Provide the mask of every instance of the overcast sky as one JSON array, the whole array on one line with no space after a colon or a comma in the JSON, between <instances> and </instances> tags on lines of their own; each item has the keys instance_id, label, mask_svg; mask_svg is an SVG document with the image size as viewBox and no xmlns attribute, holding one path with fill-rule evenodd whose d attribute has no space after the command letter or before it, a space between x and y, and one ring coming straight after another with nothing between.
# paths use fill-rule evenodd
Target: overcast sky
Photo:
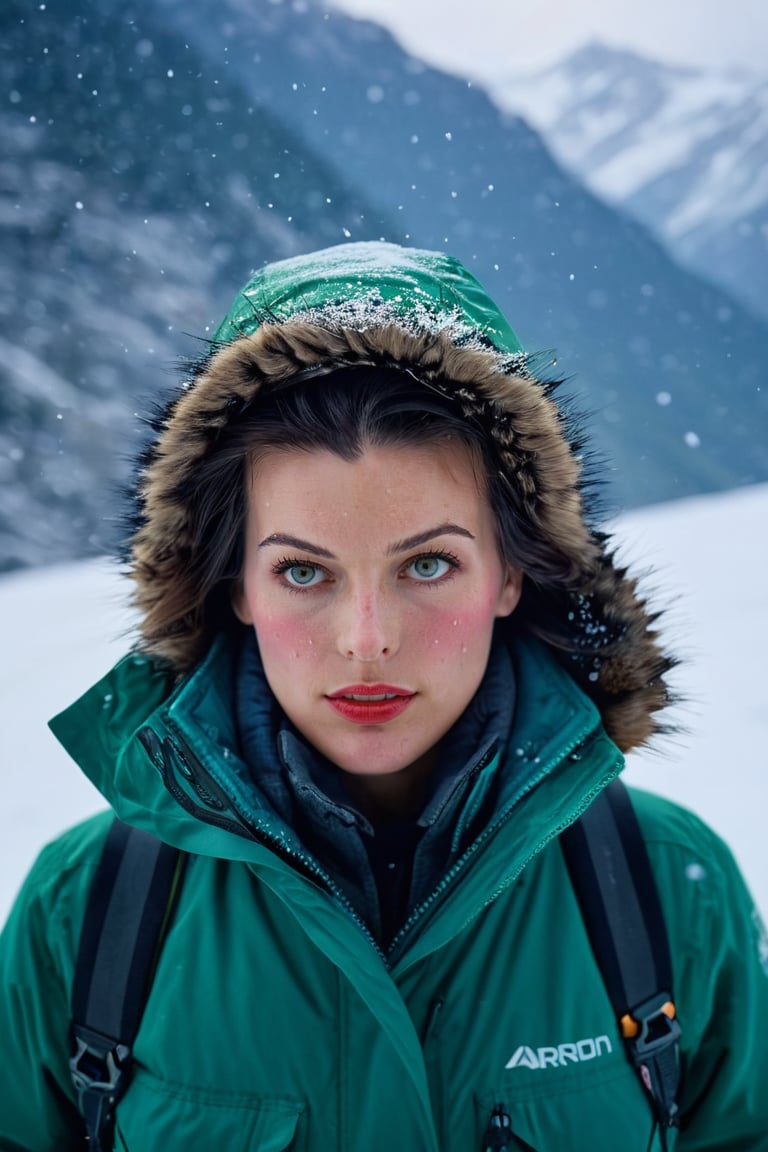
<instances>
[{"instance_id":1,"label":"overcast sky","mask_svg":"<svg viewBox=\"0 0 768 1152\"><path fill-rule=\"evenodd\" d=\"M628 47L655 59L713 67L728 66L747 67L767 75L766 50L768 43L768 2L762 0L641 0L631 4L615 0L438 0L332 0L337 6L352 14L370 18L388 27L409 51L432 64L479 79L486 67L495 73L527 71L555 61L587 41L598 39L615 46Z\"/></svg>"}]
</instances>

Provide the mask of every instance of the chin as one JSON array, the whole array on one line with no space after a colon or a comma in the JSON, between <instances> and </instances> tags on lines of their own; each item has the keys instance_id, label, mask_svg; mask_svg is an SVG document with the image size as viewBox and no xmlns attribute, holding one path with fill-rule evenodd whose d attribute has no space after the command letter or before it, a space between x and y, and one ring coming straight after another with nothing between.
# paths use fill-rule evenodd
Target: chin
<instances>
[{"instance_id":1,"label":"chin","mask_svg":"<svg viewBox=\"0 0 768 1152\"><path fill-rule=\"evenodd\" d=\"M401 751L397 755L382 749L378 752L364 747L347 750L340 750L337 743L334 748L327 750L320 749L326 757L342 771L356 777L382 777L396 774L417 768L426 768L431 765L433 745L427 748L419 747Z\"/></svg>"}]
</instances>

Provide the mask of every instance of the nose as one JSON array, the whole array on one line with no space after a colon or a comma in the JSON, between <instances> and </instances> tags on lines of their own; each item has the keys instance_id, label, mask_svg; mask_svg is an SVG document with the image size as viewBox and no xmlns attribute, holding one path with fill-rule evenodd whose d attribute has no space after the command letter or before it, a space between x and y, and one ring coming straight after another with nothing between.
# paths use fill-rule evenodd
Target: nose
<instances>
[{"instance_id":1,"label":"nose","mask_svg":"<svg viewBox=\"0 0 768 1152\"><path fill-rule=\"evenodd\" d=\"M340 607L340 615L338 627L338 650L347 659L354 659L364 662L371 662L393 655L399 646L397 620L393 605L380 593L371 591L351 592Z\"/></svg>"}]
</instances>

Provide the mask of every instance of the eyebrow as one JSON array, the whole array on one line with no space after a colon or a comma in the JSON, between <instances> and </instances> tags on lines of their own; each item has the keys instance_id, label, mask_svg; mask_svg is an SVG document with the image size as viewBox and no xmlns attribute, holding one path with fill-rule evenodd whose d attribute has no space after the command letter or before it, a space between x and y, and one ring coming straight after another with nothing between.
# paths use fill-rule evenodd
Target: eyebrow
<instances>
[{"instance_id":1,"label":"eyebrow","mask_svg":"<svg viewBox=\"0 0 768 1152\"><path fill-rule=\"evenodd\" d=\"M445 535L456 535L475 540L474 535L467 529L459 525L449 522L399 540L387 547L386 554L391 556L425 544L437 537ZM291 547L327 559L336 559L333 553L321 546L289 534L281 533L273 533L260 542L259 547L274 545Z\"/></svg>"},{"instance_id":2,"label":"eyebrow","mask_svg":"<svg viewBox=\"0 0 768 1152\"><path fill-rule=\"evenodd\" d=\"M335 556L328 550L320 546L292 535L281 533L273 533L260 542L259 546L260 548L271 545L278 545L292 547L302 551L311 553L318 556L329 559L335 559Z\"/></svg>"},{"instance_id":3,"label":"eyebrow","mask_svg":"<svg viewBox=\"0 0 768 1152\"><path fill-rule=\"evenodd\" d=\"M393 555L422 545L437 537L444 535L457 535L474 540L474 535L464 527L453 523L443 523L431 529L418 533L395 542L387 548L387 555Z\"/></svg>"}]
</instances>

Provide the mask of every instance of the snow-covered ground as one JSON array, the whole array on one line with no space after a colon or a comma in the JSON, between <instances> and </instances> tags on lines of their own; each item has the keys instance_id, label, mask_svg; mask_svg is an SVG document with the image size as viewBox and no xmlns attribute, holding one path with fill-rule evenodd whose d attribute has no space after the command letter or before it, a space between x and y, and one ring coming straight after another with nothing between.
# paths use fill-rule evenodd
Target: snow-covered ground
<instances>
[{"instance_id":1,"label":"snow-covered ground","mask_svg":"<svg viewBox=\"0 0 768 1152\"><path fill-rule=\"evenodd\" d=\"M632 757L627 776L636 784L658 791L696 810L730 843L764 912L768 911L768 852L763 805L768 799L768 703L765 692L764 655L768 640L768 484L723 495L658 506L628 515L617 527L623 558L656 572L649 582L659 603L672 603L664 627L685 662L675 680L689 700L676 717L689 730L659 744L657 751ZM130 587L104 564L93 562L25 572L0 578L0 617L5 655L0 668L0 762L3 782L0 812L0 922L4 918L17 887L40 846L65 827L104 805L46 728L46 720L80 694L123 653L130 641L131 616L122 605Z\"/></svg>"}]
</instances>

